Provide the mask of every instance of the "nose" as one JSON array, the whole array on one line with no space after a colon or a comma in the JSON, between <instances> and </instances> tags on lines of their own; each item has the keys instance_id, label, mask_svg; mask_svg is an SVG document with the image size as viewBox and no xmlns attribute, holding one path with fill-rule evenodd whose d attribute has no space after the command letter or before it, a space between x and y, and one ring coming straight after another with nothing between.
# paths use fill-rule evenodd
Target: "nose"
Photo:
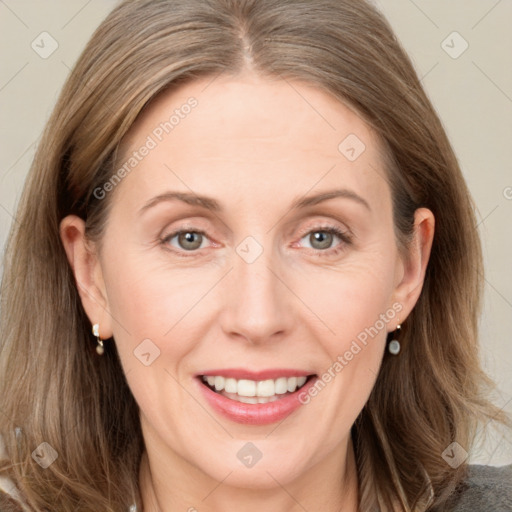
<instances>
[{"instance_id":1,"label":"nose","mask_svg":"<svg viewBox=\"0 0 512 512\"><path fill-rule=\"evenodd\" d=\"M224 333L231 338L242 338L253 344L261 344L266 342L275 341L289 332L294 324L293 319L294 310L293 303L294 296L290 289L282 270L282 266L277 264L269 255L270 251L265 250L255 261L249 263L235 253L233 263L233 268L226 278L225 287L223 291L224 298L219 318Z\"/></svg>"}]
</instances>

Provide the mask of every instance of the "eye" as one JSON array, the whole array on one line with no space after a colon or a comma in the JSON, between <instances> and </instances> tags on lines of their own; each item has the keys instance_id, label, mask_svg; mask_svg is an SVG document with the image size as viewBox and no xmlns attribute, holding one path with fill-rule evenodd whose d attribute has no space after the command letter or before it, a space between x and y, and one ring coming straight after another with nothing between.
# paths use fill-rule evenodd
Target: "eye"
<instances>
[{"instance_id":1,"label":"eye","mask_svg":"<svg viewBox=\"0 0 512 512\"><path fill-rule=\"evenodd\" d=\"M349 235L338 228L333 226L326 226L322 227L318 227L312 230L309 230L300 240L306 239L310 246L308 247L324 253L336 253L343 249L344 246L351 243L351 238ZM333 249L332 245L337 237L343 243L338 243Z\"/></svg>"},{"instance_id":2,"label":"eye","mask_svg":"<svg viewBox=\"0 0 512 512\"><path fill-rule=\"evenodd\" d=\"M309 248L313 249L322 254L335 254L342 250L347 245L351 243L351 236L347 233L336 227L332 226L323 226L308 231L300 240L306 239L310 245ZM193 229L181 229L170 234L161 239L161 243L166 246L170 246L175 253L180 256L191 256L200 249L206 247L208 238L204 231ZM333 247L336 237L342 242ZM184 254L188 252L192 254Z\"/></svg>"},{"instance_id":3,"label":"eye","mask_svg":"<svg viewBox=\"0 0 512 512\"><path fill-rule=\"evenodd\" d=\"M180 230L166 236L162 240L163 244L169 245L178 250L177 252L183 251L192 252L202 248L204 240L207 240L206 234L202 231L196 230ZM172 243L174 239L176 239L176 243Z\"/></svg>"}]
</instances>

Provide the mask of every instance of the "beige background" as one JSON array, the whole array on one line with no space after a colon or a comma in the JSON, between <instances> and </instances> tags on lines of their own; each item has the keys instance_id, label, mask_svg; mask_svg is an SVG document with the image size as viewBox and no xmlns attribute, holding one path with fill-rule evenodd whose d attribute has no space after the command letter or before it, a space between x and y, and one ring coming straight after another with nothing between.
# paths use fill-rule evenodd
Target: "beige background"
<instances>
[{"instance_id":1,"label":"beige background","mask_svg":"<svg viewBox=\"0 0 512 512\"><path fill-rule=\"evenodd\" d=\"M482 357L485 367L501 388L495 402L512 413L512 240L510 222L512 215L512 33L512 1L503 0L376 0L376 4L383 10L412 58L422 82L439 113L454 147L478 207L478 229L483 239L486 263L486 291L484 312L481 325ZM113 0L68 0L64 1L0 0L0 31L2 64L0 74L1 141L0 170L0 251L2 251L36 144L58 94L74 62L95 28L117 2ZM512 439L496 434L482 448L471 450L470 459L475 462L498 465L512 461ZM59 47L45 59L32 48L32 43L40 53L51 50L51 43Z\"/></svg>"}]
</instances>

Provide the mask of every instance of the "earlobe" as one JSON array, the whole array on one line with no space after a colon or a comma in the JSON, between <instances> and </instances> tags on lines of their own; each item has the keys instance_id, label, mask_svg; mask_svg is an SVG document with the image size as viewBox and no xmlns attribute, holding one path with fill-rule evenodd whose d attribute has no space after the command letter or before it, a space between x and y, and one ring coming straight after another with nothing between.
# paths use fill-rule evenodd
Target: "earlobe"
<instances>
[{"instance_id":1,"label":"earlobe","mask_svg":"<svg viewBox=\"0 0 512 512\"><path fill-rule=\"evenodd\" d=\"M435 219L433 214L428 208L418 208L415 213L413 237L406 254L401 259L400 265L402 269L401 278L395 289L394 297L396 302L402 303L403 309L400 315L402 323L410 313L415 305L419 297L422 290L433 241L435 225Z\"/></svg>"},{"instance_id":2,"label":"earlobe","mask_svg":"<svg viewBox=\"0 0 512 512\"><path fill-rule=\"evenodd\" d=\"M100 325L102 339L109 339L112 335L112 320L109 310L107 296L101 266L97 254L92 245L85 237L85 223L82 218L72 215L64 218L60 224L60 236L70 265L75 278L77 289L84 309L91 323Z\"/></svg>"}]
</instances>

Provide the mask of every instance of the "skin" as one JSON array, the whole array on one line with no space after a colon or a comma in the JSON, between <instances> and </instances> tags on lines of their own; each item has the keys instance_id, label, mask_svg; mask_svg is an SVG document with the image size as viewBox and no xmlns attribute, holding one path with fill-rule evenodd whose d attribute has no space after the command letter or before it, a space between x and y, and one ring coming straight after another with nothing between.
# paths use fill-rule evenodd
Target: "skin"
<instances>
[{"instance_id":1,"label":"skin","mask_svg":"<svg viewBox=\"0 0 512 512\"><path fill-rule=\"evenodd\" d=\"M113 202L100 248L84 238L84 221L72 215L61 222L61 236L77 282L83 305L92 323L99 323L102 339L114 338L130 388L138 402L146 447L140 477L145 511L183 511L218 512L228 510L283 512L303 510L357 511L357 482L350 429L373 388L384 353L387 334L404 322L420 295L434 232L434 217L428 209L416 210L414 238L407 253L399 253L393 228L391 196L375 134L353 111L325 92L304 83L273 80L248 73L197 80L156 98L132 128L124 144L125 156L141 147L155 128L193 95L199 103L122 181L107 199ZM216 414L199 394L193 376L209 368L296 368L320 375L345 353L360 332L371 326L394 305L402 310L311 400L280 423L263 426L241 425ZM142 206L166 191L190 192L215 198L224 209L219 213L178 201L164 201L140 213ZM293 200L340 187L363 197L370 208L346 196L299 209L291 209ZM350 133L365 143L366 150L352 163L337 148ZM253 263L247 263L235 250L248 235L257 240L264 250ZM159 348L161 354L149 367L141 363L132 352L147 338ZM264 455L256 465L247 469L238 459L236 453L250 440ZM163 240L176 229L207 232L191 252L183 239ZM323 232L326 223L350 234L351 243ZM315 241L314 232L322 231L327 241Z\"/></svg>"}]
</instances>

